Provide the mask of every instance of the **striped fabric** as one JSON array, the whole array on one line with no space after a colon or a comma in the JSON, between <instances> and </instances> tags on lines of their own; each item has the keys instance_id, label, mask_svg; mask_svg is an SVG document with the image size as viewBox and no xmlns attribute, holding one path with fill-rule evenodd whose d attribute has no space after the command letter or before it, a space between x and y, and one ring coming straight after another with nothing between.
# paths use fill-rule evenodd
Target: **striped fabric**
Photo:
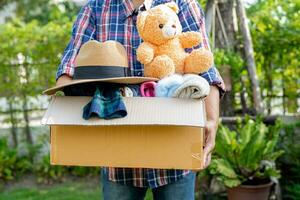
<instances>
[{"instance_id":1,"label":"striped fabric","mask_svg":"<svg viewBox=\"0 0 300 200\"><path fill-rule=\"evenodd\" d=\"M64 74L66 74L72 77L74 72L74 61L82 44L90 40L96 40L102 42L109 40L114 40L119 42L124 45L127 51L129 64L131 71L131 75L136 76L143 76L143 66L136 60L136 50L141 43L136 26L136 16L134 11L134 7L131 0L90 0L81 10L73 27L71 40L64 52L61 63L58 69L57 78ZM170 170L148 169L105 168L108 172L109 180L123 184L139 187L146 187L155 188L176 181L191 172L187 170ZM202 44L204 48L209 49L209 41L205 30L204 15L199 3L195 0L175 0L178 6L180 11L178 15L183 27L183 32L190 31L200 31L203 37ZM211 84L219 87L221 94L223 94L225 90L223 81L215 67L211 67L209 71L201 75ZM153 0L151 7L164 3L170 2L170 0Z\"/></svg>"}]
</instances>

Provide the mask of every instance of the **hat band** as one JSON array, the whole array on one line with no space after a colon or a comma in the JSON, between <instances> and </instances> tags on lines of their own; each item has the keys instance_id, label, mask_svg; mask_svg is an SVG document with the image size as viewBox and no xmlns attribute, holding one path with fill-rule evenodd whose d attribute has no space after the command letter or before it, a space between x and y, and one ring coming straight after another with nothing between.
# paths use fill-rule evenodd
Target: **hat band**
<instances>
[{"instance_id":1,"label":"hat band","mask_svg":"<svg viewBox=\"0 0 300 200\"><path fill-rule=\"evenodd\" d=\"M128 68L129 67L111 66L77 66L79 67L75 67L74 71L73 80L86 79L103 79L108 78L125 77L127 76Z\"/></svg>"}]
</instances>

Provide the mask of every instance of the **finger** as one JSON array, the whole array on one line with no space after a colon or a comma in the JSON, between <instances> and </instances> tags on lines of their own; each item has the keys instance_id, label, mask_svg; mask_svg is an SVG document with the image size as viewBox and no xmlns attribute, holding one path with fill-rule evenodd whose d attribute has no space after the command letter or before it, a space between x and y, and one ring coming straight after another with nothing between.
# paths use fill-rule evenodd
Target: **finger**
<instances>
[{"instance_id":1,"label":"finger","mask_svg":"<svg viewBox=\"0 0 300 200\"><path fill-rule=\"evenodd\" d=\"M203 160L205 164L208 159L210 160L211 155L214 148L214 145L212 144L210 144L204 148L203 153Z\"/></svg>"},{"instance_id":2,"label":"finger","mask_svg":"<svg viewBox=\"0 0 300 200\"><path fill-rule=\"evenodd\" d=\"M215 146L215 144L209 143L208 145L204 147L203 152L204 155L206 155L210 153L214 150Z\"/></svg>"},{"instance_id":3,"label":"finger","mask_svg":"<svg viewBox=\"0 0 300 200\"><path fill-rule=\"evenodd\" d=\"M211 161L211 154L212 156L211 152L206 158L205 161L204 168L207 168L209 165Z\"/></svg>"},{"instance_id":4,"label":"finger","mask_svg":"<svg viewBox=\"0 0 300 200\"><path fill-rule=\"evenodd\" d=\"M206 160L208 157L210 153L210 150L208 146L206 147L205 148L203 152L203 160L205 164Z\"/></svg>"}]
</instances>

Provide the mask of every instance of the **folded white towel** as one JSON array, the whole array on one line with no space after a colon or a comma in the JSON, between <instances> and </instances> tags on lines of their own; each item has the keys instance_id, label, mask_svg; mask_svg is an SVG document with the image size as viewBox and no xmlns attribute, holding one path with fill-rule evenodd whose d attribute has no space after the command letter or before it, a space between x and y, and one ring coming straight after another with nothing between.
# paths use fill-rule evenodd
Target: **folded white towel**
<instances>
[{"instance_id":1,"label":"folded white towel","mask_svg":"<svg viewBox=\"0 0 300 200\"><path fill-rule=\"evenodd\" d=\"M176 89L172 95L172 97L181 98L185 98L198 99L203 98L209 95L210 90L210 86L208 82L202 77L198 75L192 74L184 74L183 77L183 83Z\"/></svg>"},{"instance_id":2,"label":"folded white towel","mask_svg":"<svg viewBox=\"0 0 300 200\"><path fill-rule=\"evenodd\" d=\"M155 89L155 96L158 97L172 97L174 93L174 92L183 82L183 76L179 74L174 74L172 75L171 75L162 79L156 84Z\"/></svg>"}]
</instances>

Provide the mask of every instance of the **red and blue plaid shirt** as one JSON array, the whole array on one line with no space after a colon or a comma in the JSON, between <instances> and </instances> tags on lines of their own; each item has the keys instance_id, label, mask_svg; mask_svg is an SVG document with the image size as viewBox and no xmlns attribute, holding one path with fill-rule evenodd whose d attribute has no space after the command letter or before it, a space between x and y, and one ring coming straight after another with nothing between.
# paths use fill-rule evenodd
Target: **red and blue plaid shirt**
<instances>
[{"instance_id":1,"label":"red and blue plaid shirt","mask_svg":"<svg viewBox=\"0 0 300 200\"><path fill-rule=\"evenodd\" d=\"M143 65L136 60L136 50L142 41L139 36L136 26L136 13L131 0L90 0L81 10L73 27L71 40L68 45L65 51L57 73L57 78L64 74L73 76L74 70L74 62L81 45L90 40L96 40L102 42L109 40L114 40L119 42L124 45L127 51L129 64L132 76L143 76ZM108 176L109 180L123 184L130 185L137 187L146 187L155 188L176 181L191 172L187 170L140 169L106 168L103 170L108 170ZM202 47L209 49L209 41L206 33L204 15L199 3L195 0L175 0L180 10L178 14L180 20L183 28L183 32L190 31L198 31L202 33L203 38ZM220 89L222 94L225 90L224 83L215 67L211 67L209 71L201 75L212 85L217 85ZM170 2L170 0L153 0L151 7L164 3Z\"/></svg>"}]
</instances>

